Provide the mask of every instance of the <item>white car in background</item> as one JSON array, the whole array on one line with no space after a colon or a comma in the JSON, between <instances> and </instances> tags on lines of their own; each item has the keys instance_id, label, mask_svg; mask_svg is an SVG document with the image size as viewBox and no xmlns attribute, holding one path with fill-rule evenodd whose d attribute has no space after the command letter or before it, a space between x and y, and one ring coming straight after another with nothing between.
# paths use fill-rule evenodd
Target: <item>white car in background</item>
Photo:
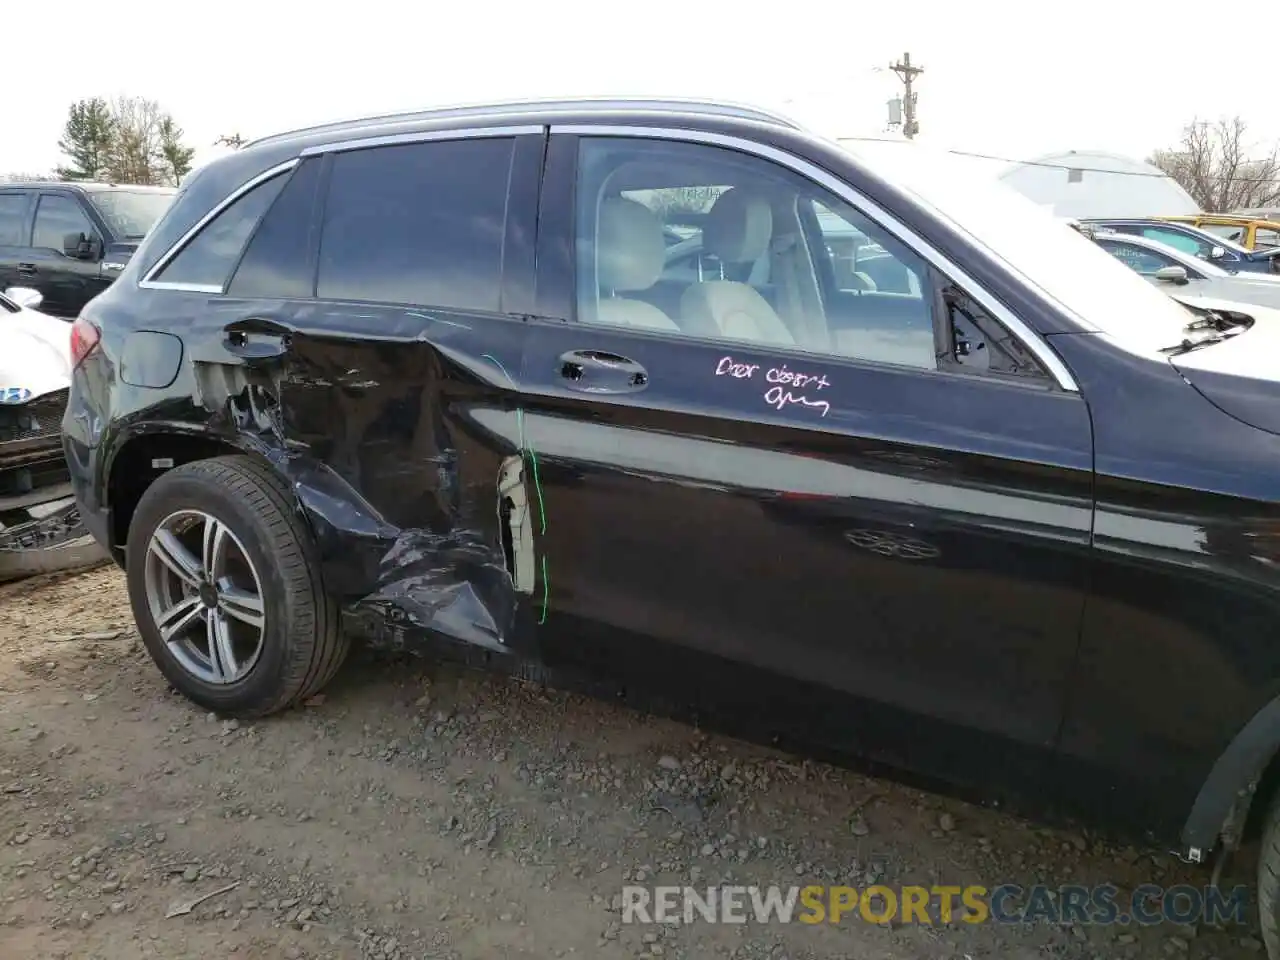
<instances>
[{"instance_id":1,"label":"white car in background","mask_svg":"<svg viewBox=\"0 0 1280 960\"><path fill-rule=\"evenodd\" d=\"M1094 242L1167 293L1208 298L1280 309L1280 275L1257 272L1231 272L1215 264L1146 237L1113 232L1099 228L1088 234Z\"/></svg>"},{"instance_id":2,"label":"white car in background","mask_svg":"<svg viewBox=\"0 0 1280 960\"><path fill-rule=\"evenodd\" d=\"M44 572L79 568L105 558L105 554L83 527L72 493L61 441L61 423L70 384L70 327L66 322L38 311L41 293L25 288L11 288L0 295L0 582Z\"/></svg>"}]
</instances>

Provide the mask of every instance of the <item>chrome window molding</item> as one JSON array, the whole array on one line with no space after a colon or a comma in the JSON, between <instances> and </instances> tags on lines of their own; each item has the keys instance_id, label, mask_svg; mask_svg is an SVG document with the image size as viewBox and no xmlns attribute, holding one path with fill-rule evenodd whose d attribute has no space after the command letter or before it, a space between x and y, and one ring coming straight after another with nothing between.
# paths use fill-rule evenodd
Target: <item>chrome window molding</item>
<instances>
[{"instance_id":1,"label":"chrome window molding","mask_svg":"<svg viewBox=\"0 0 1280 960\"><path fill-rule=\"evenodd\" d=\"M795 119L777 111L730 100L666 97L624 96L606 97L579 99L550 98L453 104L424 110L409 110L367 117L356 117L293 129L261 137L246 144L246 148L301 137L358 128L385 128L443 120L472 123L519 116L524 117L570 112L581 114L612 112L634 112L668 116L673 109L693 114L734 118L776 124L795 130L804 129Z\"/></svg>"},{"instance_id":2,"label":"chrome window molding","mask_svg":"<svg viewBox=\"0 0 1280 960\"><path fill-rule=\"evenodd\" d=\"M211 294L221 294L224 288L219 285L156 281L142 281L138 286L151 289Z\"/></svg>"},{"instance_id":3,"label":"chrome window molding","mask_svg":"<svg viewBox=\"0 0 1280 960\"><path fill-rule=\"evenodd\" d=\"M193 225L156 261L139 282L139 287L150 289L185 290L191 292L222 292L222 286L161 282L154 279L211 221L252 189L267 181L290 171L301 162L301 158L294 158L275 166L253 177L230 194Z\"/></svg>"},{"instance_id":4,"label":"chrome window molding","mask_svg":"<svg viewBox=\"0 0 1280 960\"><path fill-rule=\"evenodd\" d=\"M822 186L852 205L951 279L956 282L986 310L1020 340L1045 368L1062 390L1079 393L1078 384L1063 362L1042 338L956 264L936 250L908 227L877 204L843 181L804 159L777 148L740 137L688 129L619 125L563 124L551 126L551 132L584 136L607 136L686 141L733 149L775 162Z\"/></svg>"},{"instance_id":5,"label":"chrome window molding","mask_svg":"<svg viewBox=\"0 0 1280 960\"><path fill-rule=\"evenodd\" d=\"M539 135L545 133L545 126L540 124L524 124L512 126L422 130L399 133L389 133L347 140L341 140L310 146L300 153L301 158L368 148L436 141L510 137L526 135Z\"/></svg>"}]
</instances>

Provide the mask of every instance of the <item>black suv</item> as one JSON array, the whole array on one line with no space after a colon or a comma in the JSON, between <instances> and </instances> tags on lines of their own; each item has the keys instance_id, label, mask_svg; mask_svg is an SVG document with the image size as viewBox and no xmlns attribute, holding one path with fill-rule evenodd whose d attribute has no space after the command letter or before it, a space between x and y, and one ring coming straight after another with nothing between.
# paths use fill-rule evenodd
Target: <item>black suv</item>
<instances>
[{"instance_id":1,"label":"black suv","mask_svg":"<svg viewBox=\"0 0 1280 960\"><path fill-rule=\"evenodd\" d=\"M947 779L999 797L1036 797L1167 844L1196 862L1263 830L1263 929L1273 952L1280 852L1272 799L1280 770L1280 383L1278 333L1248 316L1189 312L1085 238L1001 187L908 144L868 144L856 154L770 114L709 103L580 101L454 109L336 124L265 138L197 172L112 286L72 326L74 381L63 423L65 449L85 521L124 568L141 637L166 678L203 708L250 717L280 710L321 689L340 667L351 636L400 647L429 637L488 663L655 692L704 716L743 718L755 734Z\"/></svg>"},{"instance_id":2,"label":"black suv","mask_svg":"<svg viewBox=\"0 0 1280 960\"><path fill-rule=\"evenodd\" d=\"M43 295L42 311L68 320L77 316L82 307L117 277L148 230L170 205L176 189L164 187L126 186L81 182L21 182L0 184L0 290L16 287L34 288Z\"/></svg>"}]
</instances>

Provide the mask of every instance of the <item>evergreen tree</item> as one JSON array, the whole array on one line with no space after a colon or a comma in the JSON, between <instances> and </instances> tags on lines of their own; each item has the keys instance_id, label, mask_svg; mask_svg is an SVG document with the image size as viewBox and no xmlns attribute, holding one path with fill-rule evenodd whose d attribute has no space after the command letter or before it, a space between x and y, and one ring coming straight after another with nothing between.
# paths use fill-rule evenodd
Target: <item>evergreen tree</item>
<instances>
[{"instance_id":1,"label":"evergreen tree","mask_svg":"<svg viewBox=\"0 0 1280 960\"><path fill-rule=\"evenodd\" d=\"M184 132L169 115L165 114L159 123L160 150L174 185L178 185L191 170L195 152L194 148L183 145L182 140Z\"/></svg>"},{"instance_id":2,"label":"evergreen tree","mask_svg":"<svg viewBox=\"0 0 1280 960\"><path fill-rule=\"evenodd\" d=\"M71 161L71 166L58 166L56 173L61 180L93 180L99 178L107 168L115 138L115 120L107 103L103 98L95 97L74 103L70 108L62 139L58 143L59 148Z\"/></svg>"}]
</instances>

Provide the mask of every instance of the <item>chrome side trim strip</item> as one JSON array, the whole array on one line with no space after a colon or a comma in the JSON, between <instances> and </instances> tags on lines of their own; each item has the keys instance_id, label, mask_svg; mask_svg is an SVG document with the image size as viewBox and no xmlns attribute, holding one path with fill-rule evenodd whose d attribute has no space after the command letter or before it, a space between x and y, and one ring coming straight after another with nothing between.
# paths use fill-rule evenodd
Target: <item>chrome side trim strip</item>
<instances>
[{"instance_id":1,"label":"chrome side trim strip","mask_svg":"<svg viewBox=\"0 0 1280 960\"><path fill-rule=\"evenodd\" d=\"M260 184L292 169L300 163L300 158L294 158L275 166L254 177L234 191L218 204L182 235L148 271L139 282L140 287L155 289L182 289L191 285L181 285L157 286L153 278L159 274L206 225L242 196ZM222 292L220 287L214 292Z\"/></svg>"},{"instance_id":2,"label":"chrome side trim strip","mask_svg":"<svg viewBox=\"0 0 1280 960\"><path fill-rule=\"evenodd\" d=\"M443 129L386 134L350 140L341 140L312 146L305 149L299 154L303 158L330 153L350 151L365 148L435 141L519 136L545 133L544 125L525 124L516 126Z\"/></svg>"},{"instance_id":3,"label":"chrome side trim strip","mask_svg":"<svg viewBox=\"0 0 1280 960\"><path fill-rule=\"evenodd\" d=\"M675 128L580 124L552 125L551 132L587 136L621 136L652 139L680 140L730 148L776 162L817 183L844 199L957 283L1015 335L1036 357L1051 374L1062 390L1079 393L1078 384L1066 366L1043 339L957 265L935 250L912 230L857 190L818 167L794 155L770 146L737 137L702 131Z\"/></svg>"},{"instance_id":4,"label":"chrome side trim strip","mask_svg":"<svg viewBox=\"0 0 1280 960\"><path fill-rule=\"evenodd\" d=\"M210 294L222 294L222 287L217 285L158 281L140 281L139 286L146 289L152 289Z\"/></svg>"}]
</instances>

